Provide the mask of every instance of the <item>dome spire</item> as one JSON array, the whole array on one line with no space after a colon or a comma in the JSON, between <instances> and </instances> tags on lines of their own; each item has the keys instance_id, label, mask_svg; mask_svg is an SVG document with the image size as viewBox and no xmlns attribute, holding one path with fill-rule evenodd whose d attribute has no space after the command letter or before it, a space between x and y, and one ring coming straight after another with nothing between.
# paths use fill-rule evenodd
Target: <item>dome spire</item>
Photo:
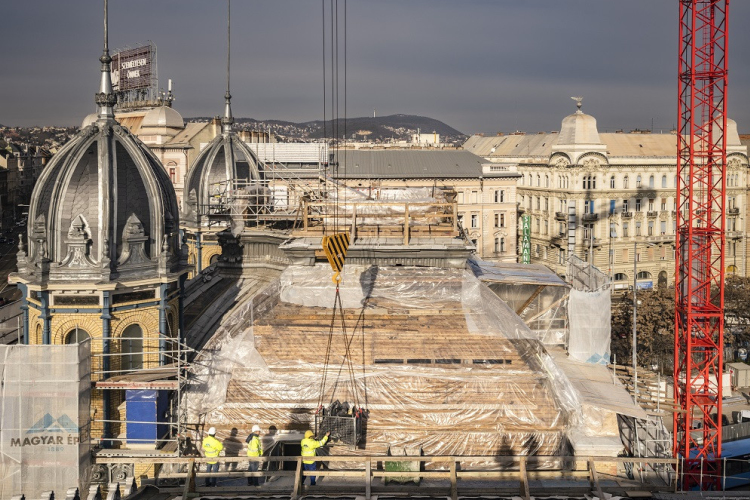
<instances>
[{"instance_id":1,"label":"dome spire","mask_svg":"<svg viewBox=\"0 0 750 500\"><path fill-rule=\"evenodd\" d=\"M231 0L227 0L228 11L227 26L227 87L225 97L225 109L224 116L222 120L222 132L226 134L231 133L232 125L234 122L231 109L230 78L230 62L231 40Z\"/></svg>"},{"instance_id":2,"label":"dome spire","mask_svg":"<svg viewBox=\"0 0 750 500\"><path fill-rule=\"evenodd\" d=\"M116 96L113 92L112 88L111 73L111 63L112 59L109 54L108 45L108 0L104 0L104 46L102 55L99 59L102 64L101 69L101 78L99 91L95 96L95 101L98 107L98 120L114 119L114 114L113 109L117 101Z\"/></svg>"}]
</instances>

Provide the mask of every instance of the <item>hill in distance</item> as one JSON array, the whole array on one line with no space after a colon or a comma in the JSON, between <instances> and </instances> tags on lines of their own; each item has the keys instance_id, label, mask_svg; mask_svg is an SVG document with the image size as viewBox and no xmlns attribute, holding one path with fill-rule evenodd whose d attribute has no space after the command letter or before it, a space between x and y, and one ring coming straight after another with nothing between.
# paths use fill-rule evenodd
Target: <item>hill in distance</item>
<instances>
[{"instance_id":1,"label":"hill in distance","mask_svg":"<svg viewBox=\"0 0 750 500\"><path fill-rule=\"evenodd\" d=\"M411 140L411 135L419 131L424 134L435 132L441 136L441 142L455 142L464 140L466 135L442 122L433 118L411 115L398 114L386 116L374 117L339 118L337 126L334 120L320 120L298 123L279 120L258 120L250 118L235 118L236 126L242 129L261 130L270 130L282 139L287 141L320 139L334 136L341 137L345 135L350 139L379 142ZM206 121L205 116L189 120Z\"/></svg>"}]
</instances>

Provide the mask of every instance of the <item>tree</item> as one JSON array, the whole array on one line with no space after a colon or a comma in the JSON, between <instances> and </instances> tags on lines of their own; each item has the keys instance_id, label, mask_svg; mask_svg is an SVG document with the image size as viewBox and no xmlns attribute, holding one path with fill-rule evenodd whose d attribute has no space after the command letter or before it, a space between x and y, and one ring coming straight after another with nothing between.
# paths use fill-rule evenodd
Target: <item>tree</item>
<instances>
[{"instance_id":1,"label":"tree","mask_svg":"<svg viewBox=\"0 0 750 500\"><path fill-rule=\"evenodd\" d=\"M725 346L736 348L750 346L750 278L733 275L728 275L725 280Z\"/></svg>"},{"instance_id":2,"label":"tree","mask_svg":"<svg viewBox=\"0 0 750 500\"><path fill-rule=\"evenodd\" d=\"M654 290L639 290L636 296L638 301L637 314L637 365L650 367L656 365L666 373L671 373L673 364L674 334L674 288L659 288ZM612 318L612 338L611 351L616 356L618 363L628 365L632 357L633 303L633 293L629 292L613 305Z\"/></svg>"}]
</instances>

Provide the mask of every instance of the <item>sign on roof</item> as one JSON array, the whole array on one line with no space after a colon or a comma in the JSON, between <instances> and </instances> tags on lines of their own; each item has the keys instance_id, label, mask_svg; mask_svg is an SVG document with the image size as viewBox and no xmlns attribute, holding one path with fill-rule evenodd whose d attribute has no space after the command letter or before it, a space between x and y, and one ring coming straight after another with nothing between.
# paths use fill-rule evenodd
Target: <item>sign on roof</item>
<instances>
[{"instance_id":1,"label":"sign on roof","mask_svg":"<svg viewBox=\"0 0 750 500\"><path fill-rule=\"evenodd\" d=\"M112 82L114 91L124 91L149 88L151 84L154 59L153 55L154 49L150 43L146 45L121 51L112 55Z\"/></svg>"}]
</instances>

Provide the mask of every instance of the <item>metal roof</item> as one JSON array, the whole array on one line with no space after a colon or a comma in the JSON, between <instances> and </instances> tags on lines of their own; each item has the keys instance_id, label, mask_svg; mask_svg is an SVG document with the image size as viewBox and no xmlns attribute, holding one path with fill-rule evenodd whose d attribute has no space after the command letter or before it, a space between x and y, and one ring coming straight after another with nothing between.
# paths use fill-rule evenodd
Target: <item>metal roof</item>
<instances>
[{"instance_id":1,"label":"metal roof","mask_svg":"<svg viewBox=\"0 0 750 500\"><path fill-rule=\"evenodd\" d=\"M468 151L463 150L455 151L438 151L410 150L402 151L380 150L341 150L337 152L339 161L338 174L333 176L340 178L377 178L388 179L445 178L479 178L482 173L482 165L487 162L482 158ZM485 178L496 174L484 174ZM513 176L519 175L512 171Z\"/></svg>"}]
</instances>

